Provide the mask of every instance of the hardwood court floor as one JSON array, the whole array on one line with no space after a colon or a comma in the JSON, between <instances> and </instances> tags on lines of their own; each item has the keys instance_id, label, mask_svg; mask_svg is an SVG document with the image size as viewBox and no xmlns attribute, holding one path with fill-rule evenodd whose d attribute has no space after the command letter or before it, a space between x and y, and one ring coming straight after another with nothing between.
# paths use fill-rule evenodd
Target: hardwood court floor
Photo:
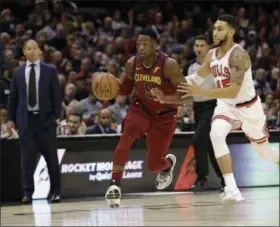
<instances>
[{"instance_id":1,"label":"hardwood court floor","mask_svg":"<svg viewBox=\"0 0 280 227\"><path fill-rule=\"evenodd\" d=\"M267 188L259 188L243 189L242 192L246 200L241 204L234 207L223 207L220 203L218 191L205 192L196 194L190 193L162 193L132 194L123 196L121 207L116 209L109 209L103 198L81 199L74 201L65 200L60 204L54 204L50 205L45 201L34 201L32 205L5 206L1 208L1 226L104 226L247 226L279 226L279 187L269 187Z\"/></svg>"}]
</instances>

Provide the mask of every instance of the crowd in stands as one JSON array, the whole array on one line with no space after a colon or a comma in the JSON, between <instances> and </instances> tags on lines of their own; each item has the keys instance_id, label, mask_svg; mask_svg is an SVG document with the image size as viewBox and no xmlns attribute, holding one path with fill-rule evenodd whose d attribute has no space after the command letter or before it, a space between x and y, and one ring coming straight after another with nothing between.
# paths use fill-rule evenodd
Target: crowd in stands
<instances>
[{"instance_id":1,"label":"crowd in stands","mask_svg":"<svg viewBox=\"0 0 280 227\"><path fill-rule=\"evenodd\" d=\"M41 60L54 66L57 70L63 99L62 103L63 111L60 124L57 129L57 135L74 135L120 133L122 120L134 96L124 97L118 97L110 101L97 100L91 90L91 82L96 72L107 71L119 78L124 77L124 66L126 61L136 53L136 38L139 31L147 25L152 26L159 36L158 48L179 62L182 70L194 56L192 48L195 35L203 34L211 39L211 29L218 15L225 13L232 13L239 23L239 30L236 36L236 41L247 50L252 61L253 77L257 92L261 98L266 115L269 129L280 129L280 123L280 81L279 77L280 57L280 13L279 8L267 10L260 5L252 4L245 7L235 5L228 10L213 4L209 9L196 5L184 10L183 16L177 14L172 8L172 1L168 1L164 7L151 6L141 10L132 8L125 13L117 9L102 15L93 15L75 10L65 11L62 0L55 0L48 2L41 0L35 0L24 18L18 18L13 9L6 8L1 11L0 20L0 61L1 73L0 80L1 136L5 135L6 111L7 98L13 73L13 69L25 62L22 50L22 44L29 39L35 39L42 51ZM177 132L184 131L192 131L194 121L192 105L179 106Z\"/></svg>"}]
</instances>

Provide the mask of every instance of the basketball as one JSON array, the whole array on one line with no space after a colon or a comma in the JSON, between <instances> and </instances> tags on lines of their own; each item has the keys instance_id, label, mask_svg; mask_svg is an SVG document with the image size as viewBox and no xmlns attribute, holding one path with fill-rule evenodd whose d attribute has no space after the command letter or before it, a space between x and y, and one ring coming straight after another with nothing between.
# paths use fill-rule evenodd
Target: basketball
<instances>
[{"instance_id":1,"label":"basketball","mask_svg":"<svg viewBox=\"0 0 280 227\"><path fill-rule=\"evenodd\" d=\"M113 75L111 73L101 72L94 76L92 83L92 89L93 93L98 99L106 101L109 100L113 99L117 96L119 89L119 82L117 78Z\"/></svg>"}]
</instances>

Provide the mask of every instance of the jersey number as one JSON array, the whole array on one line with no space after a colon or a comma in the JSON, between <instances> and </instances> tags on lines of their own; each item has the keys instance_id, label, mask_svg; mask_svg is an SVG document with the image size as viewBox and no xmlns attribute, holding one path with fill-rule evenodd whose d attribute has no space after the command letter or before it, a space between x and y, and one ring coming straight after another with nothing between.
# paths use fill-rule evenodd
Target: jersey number
<instances>
[{"instance_id":1,"label":"jersey number","mask_svg":"<svg viewBox=\"0 0 280 227\"><path fill-rule=\"evenodd\" d=\"M220 80L219 79L216 83L217 88L225 88L230 86L230 79L228 78L226 79Z\"/></svg>"},{"instance_id":2,"label":"jersey number","mask_svg":"<svg viewBox=\"0 0 280 227\"><path fill-rule=\"evenodd\" d=\"M144 84L145 92L146 96L151 99L153 98L153 95L151 94L151 90L153 87L149 84Z\"/></svg>"}]
</instances>

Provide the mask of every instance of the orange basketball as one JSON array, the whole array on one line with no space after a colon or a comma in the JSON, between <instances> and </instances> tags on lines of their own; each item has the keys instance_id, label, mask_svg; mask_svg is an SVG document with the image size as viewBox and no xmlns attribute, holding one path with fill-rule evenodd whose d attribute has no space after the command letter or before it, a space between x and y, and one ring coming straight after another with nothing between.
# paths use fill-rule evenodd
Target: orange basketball
<instances>
[{"instance_id":1,"label":"orange basketball","mask_svg":"<svg viewBox=\"0 0 280 227\"><path fill-rule=\"evenodd\" d=\"M113 75L111 73L101 72L99 73L97 73L96 76L94 76L92 83L92 89L93 93L98 99L107 101L108 100L114 99L117 95L119 90L119 82L117 78Z\"/></svg>"}]
</instances>

